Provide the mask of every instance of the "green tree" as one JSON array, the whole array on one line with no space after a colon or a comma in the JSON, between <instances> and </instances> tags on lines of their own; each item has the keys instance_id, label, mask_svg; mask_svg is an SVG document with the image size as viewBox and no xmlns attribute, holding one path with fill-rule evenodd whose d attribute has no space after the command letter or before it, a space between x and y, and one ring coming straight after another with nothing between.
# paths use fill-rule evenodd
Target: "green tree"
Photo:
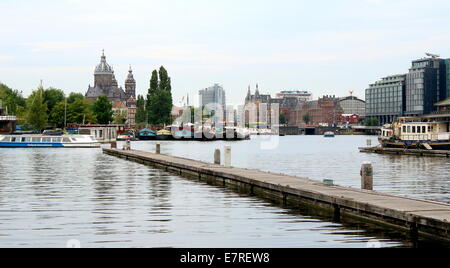
<instances>
[{"instance_id":1,"label":"green tree","mask_svg":"<svg viewBox=\"0 0 450 268\"><path fill-rule=\"evenodd\" d=\"M139 95L137 100L136 107L136 123L140 124L144 123L147 123L146 105L146 103L144 97L141 95Z\"/></svg>"},{"instance_id":2,"label":"green tree","mask_svg":"<svg viewBox=\"0 0 450 268\"><path fill-rule=\"evenodd\" d=\"M365 119L364 124L366 126L379 126L380 124L380 123L378 119L379 118L374 117L370 117Z\"/></svg>"},{"instance_id":3,"label":"green tree","mask_svg":"<svg viewBox=\"0 0 450 268\"><path fill-rule=\"evenodd\" d=\"M63 91L59 89L51 88L49 88L44 90L44 101L46 102L49 113L51 113L57 103L64 101L65 97L65 95Z\"/></svg>"},{"instance_id":4,"label":"green tree","mask_svg":"<svg viewBox=\"0 0 450 268\"><path fill-rule=\"evenodd\" d=\"M65 110L66 106L65 101L60 101L62 102L58 102L49 113L49 123L58 128L64 128L65 118Z\"/></svg>"},{"instance_id":5,"label":"green tree","mask_svg":"<svg viewBox=\"0 0 450 268\"><path fill-rule=\"evenodd\" d=\"M2 107L6 109L8 113L8 114L13 115L22 116L26 116L25 108L26 104L26 100L25 99L19 91L15 90L12 89L5 85L0 83L0 99L2 102Z\"/></svg>"},{"instance_id":6,"label":"green tree","mask_svg":"<svg viewBox=\"0 0 450 268\"><path fill-rule=\"evenodd\" d=\"M113 118L113 122L116 124L125 124L127 120L128 115L127 114L126 110L116 110L118 111L114 112Z\"/></svg>"},{"instance_id":7,"label":"green tree","mask_svg":"<svg viewBox=\"0 0 450 268\"><path fill-rule=\"evenodd\" d=\"M310 115L309 113L305 113L307 114L303 115L303 120L305 124L309 125L312 120Z\"/></svg>"},{"instance_id":8,"label":"green tree","mask_svg":"<svg viewBox=\"0 0 450 268\"><path fill-rule=\"evenodd\" d=\"M101 95L103 96L98 97L96 101L93 104L93 113L96 118L98 123L101 124L110 124L113 120L113 116L114 114L112 110L112 104L108 99L106 95Z\"/></svg>"},{"instance_id":9,"label":"green tree","mask_svg":"<svg viewBox=\"0 0 450 268\"><path fill-rule=\"evenodd\" d=\"M68 99L67 110L67 123L73 123L77 124L88 123L95 123L95 117L93 114L91 106L88 100L84 98L84 95L83 98L74 98L70 104Z\"/></svg>"},{"instance_id":10,"label":"green tree","mask_svg":"<svg viewBox=\"0 0 450 268\"><path fill-rule=\"evenodd\" d=\"M26 120L29 125L33 126L36 130L42 131L46 126L48 122L47 108L47 104L45 103L44 96L44 89L41 87L32 93L30 97L27 100L27 106L26 104L27 111Z\"/></svg>"},{"instance_id":11,"label":"green tree","mask_svg":"<svg viewBox=\"0 0 450 268\"><path fill-rule=\"evenodd\" d=\"M78 99L84 100L85 98L85 96L83 94L79 93L70 93L69 97L67 99L67 103L71 104L72 103L73 103Z\"/></svg>"},{"instance_id":12,"label":"green tree","mask_svg":"<svg viewBox=\"0 0 450 268\"><path fill-rule=\"evenodd\" d=\"M288 121L285 114L282 113L281 115L280 113L279 122L281 125L285 125L288 124Z\"/></svg>"},{"instance_id":13,"label":"green tree","mask_svg":"<svg viewBox=\"0 0 450 268\"><path fill-rule=\"evenodd\" d=\"M171 114L173 106L173 100L171 90L171 80L165 68L162 65L158 73L155 69L153 72L150 82L150 87L148 91L147 100L146 110L148 115L147 119L150 124L154 125L171 124L172 120Z\"/></svg>"}]
</instances>

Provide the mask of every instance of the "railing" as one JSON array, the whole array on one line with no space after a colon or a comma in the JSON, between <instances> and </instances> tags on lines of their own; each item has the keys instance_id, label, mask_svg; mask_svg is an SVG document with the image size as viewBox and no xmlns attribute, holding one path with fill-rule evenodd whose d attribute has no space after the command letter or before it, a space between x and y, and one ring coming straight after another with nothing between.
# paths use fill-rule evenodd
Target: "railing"
<instances>
[{"instance_id":1,"label":"railing","mask_svg":"<svg viewBox=\"0 0 450 268\"><path fill-rule=\"evenodd\" d=\"M17 119L17 117L15 116L0 116L0 121L16 121Z\"/></svg>"}]
</instances>

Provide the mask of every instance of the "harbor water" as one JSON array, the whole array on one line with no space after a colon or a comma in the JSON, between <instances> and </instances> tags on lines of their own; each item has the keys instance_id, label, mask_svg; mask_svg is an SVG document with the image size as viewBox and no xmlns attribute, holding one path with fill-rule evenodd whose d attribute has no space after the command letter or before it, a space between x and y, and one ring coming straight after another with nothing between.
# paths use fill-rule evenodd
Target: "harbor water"
<instances>
[{"instance_id":1,"label":"harbor water","mask_svg":"<svg viewBox=\"0 0 450 268\"><path fill-rule=\"evenodd\" d=\"M230 190L190 180L147 166L104 155L100 149L0 149L0 247L65 247L69 241L78 241L82 247L190 247L211 248L347 247L364 247L371 246L394 247L431 246L443 245L435 241L412 242L401 234L362 223L338 223L308 211L279 207L259 198L241 195ZM371 160L376 171L375 190L447 202L450 202L449 193L447 159L360 154L357 147L364 146L369 137L357 136L341 136L331 139L315 136L294 136L290 137L280 137L273 149L267 151L267 142L256 138L249 141L233 142L185 142L175 141L161 142L162 153L212 162L215 148L223 149L227 145L232 147L232 162L234 166L252 168L300 176L318 180L331 179L340 185L359 187L359 169L362 162ZM132 148L154 152L156 142L132 142Z\"/></svg>"}]
</instances>

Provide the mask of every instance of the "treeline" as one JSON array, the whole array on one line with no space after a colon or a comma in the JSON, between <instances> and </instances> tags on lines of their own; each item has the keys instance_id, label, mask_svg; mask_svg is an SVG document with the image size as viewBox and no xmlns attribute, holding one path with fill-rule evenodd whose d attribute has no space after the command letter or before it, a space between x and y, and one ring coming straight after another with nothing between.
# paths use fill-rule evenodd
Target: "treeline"
<instances>
[{"instance_id":1,"label":"treeline","mask_svg":"<svg viewBox=\"0 0 450 268\"><path fill-rule=\"evenodd\" d=\"M11 115L16 115L19 119L20 123L25 130L42 130L46 128L64 128L66 123L82 124L85 123L95 123L104 124L111 123L115 120L112 110L112 104L107 100L106 96L102 96L92 103L87 100L83 94L77 93L70 93L67 97L62 90L54 88L46 88L40 87L32 92L30 96L25 99L20 92L12 89L3 84L0 84L0 97L4 109Z\"/></svg>"},{"instance_id":2,"label":"treeline","mask_svg":"<svg viewBox=\"0 0 450 268\"><path fill-rule=\"evenodd\" d=\"M83 94L77 93L70 93L67 97L62 89L40 87L32 92L28 98L24 98L19 90L14 90L3 84L0 84L0 98L3 107L9 115L16 115L19 119L20 123L25 130L42 130L46 128L64 128L66 124L107 124L111 123L124 124L127 119L127 114L119 111L114 114L112 103L108 101L107 96L101 96L94 102L90 102ZM173 105L171 89L171 80L165 68L161 67L158 72L157 70L153 71L147 96L139 95L137 99L136 122L141 125L148 124L158 126L172 123L171 113Z\"/></svg>"}]
</instances>

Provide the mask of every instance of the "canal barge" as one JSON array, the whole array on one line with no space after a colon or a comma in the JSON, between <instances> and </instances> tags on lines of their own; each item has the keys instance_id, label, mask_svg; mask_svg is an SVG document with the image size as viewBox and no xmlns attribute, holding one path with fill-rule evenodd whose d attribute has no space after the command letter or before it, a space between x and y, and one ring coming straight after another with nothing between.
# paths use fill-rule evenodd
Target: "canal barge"
<instances>
[{"instance_id":1,"label":"canal barge","mask_svg":"<svg viewBox=\"0 0 450 268\"><path fill-rule=\"evenodd\" d=\"M99 142L92 136L82 135L65 135L57 136L35 135L0 135L0 148L100 148L101 146Z\"/></svg>"},{"instance_id":2,"label":"canal barge","mask_svg":"<svg viewBox=\"0 0 450 268\"><path fill-rule=\"evenodd\" d=\"M429 117L406 117L398 118L394 123L383 126L379 140L382 147L387 148L420 149L433 150L450 150L450 126L449 122L443 121L437 121L433 120Z\"/></svg>"}]
</instances>

